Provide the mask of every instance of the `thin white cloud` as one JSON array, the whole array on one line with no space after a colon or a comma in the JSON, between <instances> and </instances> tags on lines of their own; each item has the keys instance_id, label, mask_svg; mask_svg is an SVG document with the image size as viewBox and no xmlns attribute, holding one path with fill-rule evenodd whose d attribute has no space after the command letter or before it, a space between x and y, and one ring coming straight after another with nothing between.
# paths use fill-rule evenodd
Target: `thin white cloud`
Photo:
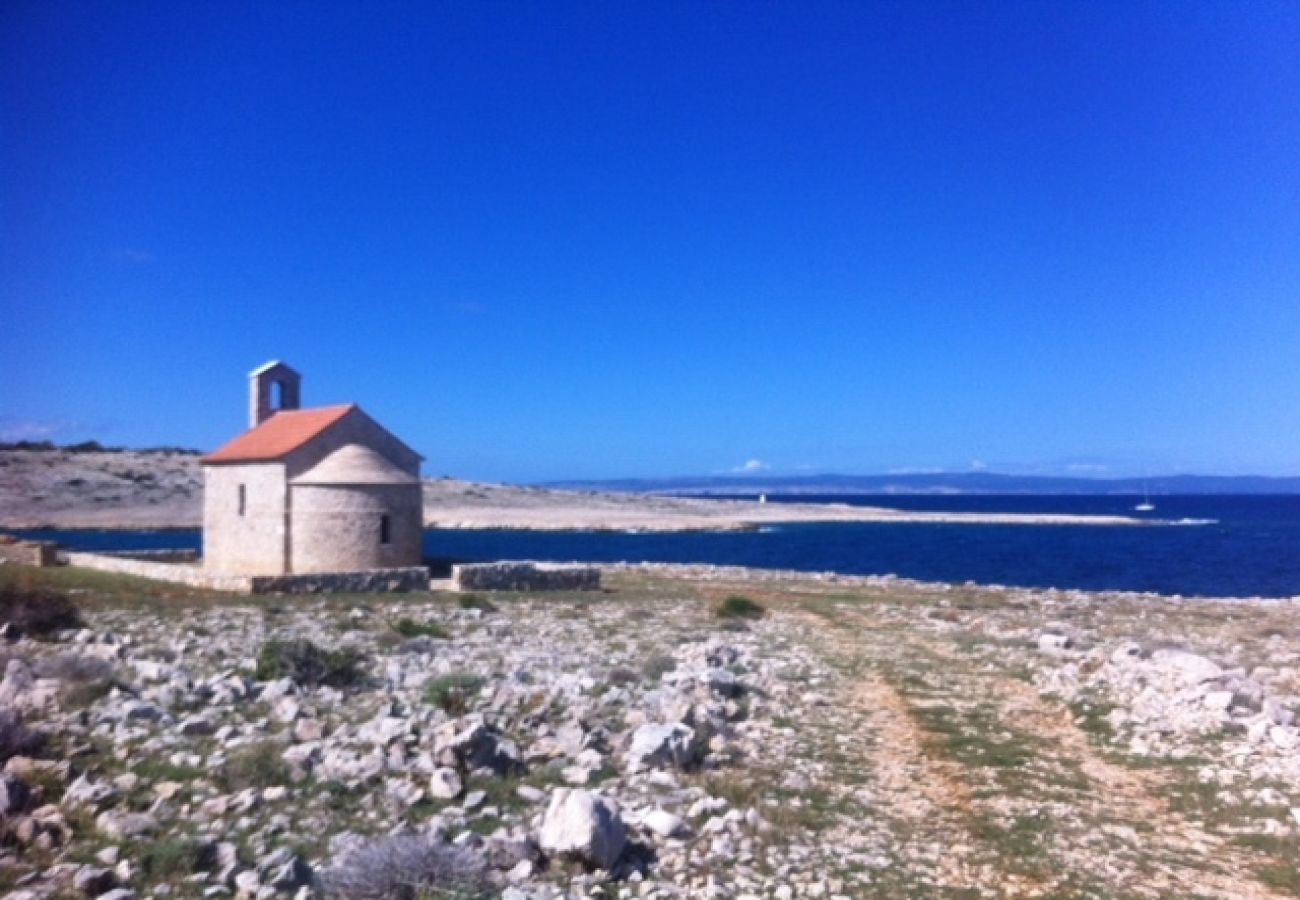
<instances>
[{"instance_id":1,"label":"thin white cloud","mask_svg":"<svg viewBox=\"0 0 1300 900\"><path fill-rule=\"evenodd\" d=\"M734 467L731 471L735 473L746 474L752 474L770 469L770 465L758 459L751 459L738 466Z\"/></svg>"},{"instance_id":2,"label":"thin white cloud","mask_svg":"<svg viewBox=\"0 0 1300 900\"><path fill-rule=\"evenodd\" d=\"M981 460L975 459L970 462L970 469L973 471L985 471L989 468L987 463Z\"/></svg>"},{"instance_id":3,"label":"thin white cloud","mask_svg":"<svg viewBox=\"0 0 1300 900\"><path fill-rule=\"evenodd\" d=\"M1074 463L1067 466L1067 471L1077 474L1096 475L1103 475L1110 471L1109 465L1094 463Z\"/></svg>"},{"instance_id":4,"label":"thin white cloud","mask_svg":"<svg viewBox=\"0 0 1300 900\"><path fill-rule=\"evenodd\" d=\"M75 427L75 423L63 421L24 419L0 415L0 439L7 442L20 441L35 441L46 440Z\"/></svg>"}]
</instances>

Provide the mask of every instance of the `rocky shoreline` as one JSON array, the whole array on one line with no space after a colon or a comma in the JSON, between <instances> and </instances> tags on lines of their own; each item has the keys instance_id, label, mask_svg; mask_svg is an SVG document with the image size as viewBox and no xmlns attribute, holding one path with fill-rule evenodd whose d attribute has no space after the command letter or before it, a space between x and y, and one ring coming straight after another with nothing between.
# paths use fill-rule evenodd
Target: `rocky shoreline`
<instances>
[{"instance_id":1,"label":"rocky shoreline","mask_svg":"<svg viewBox=\"0 0 1300 900\"><path fill-rule=\"evenodd\" d=\"M913 896L962 890L974 896L1287 896L1300 843L1300 735L1293 716L1300 694L1293 602L1229 602L911 583L896 579L766 572L706 566L607 566L605 593L233 599L74 570L24 570L77 600L84 623L36 638L9 627L0 695L4 831L0 880L11 897L397 897L394 878L457 886L448 896L809 897ZM755 606L731 617L718 614L739 596ZM45 738L24 749L22 733Z\"/></svg>"}]
</instances>

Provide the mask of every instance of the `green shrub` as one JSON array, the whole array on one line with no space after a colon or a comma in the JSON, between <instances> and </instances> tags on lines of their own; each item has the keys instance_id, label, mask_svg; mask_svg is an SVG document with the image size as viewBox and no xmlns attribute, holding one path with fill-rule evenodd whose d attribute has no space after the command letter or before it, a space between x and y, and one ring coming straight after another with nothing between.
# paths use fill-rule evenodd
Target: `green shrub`
<instances>
[{"instance_id":1,"label":"green shrub","mask_svg":"<svg viewBox=\"0 0 1300 900\"><path fill-rule=\"evenodd\" d=\"M229 793L250 788L266 788L289 783L291 776L289 767L283 758L284 746L274 741L265 741L239 747L230 753L218 776L221 784Z\"/></svg>"},{"instance_id":2,"label":"green shrub","mask_svg":"<svg viewBox=\"0 0 1300 900\"><path fill-rule=\"evenodd\" d=\"M42 589L27 589L11 583L0 585L0 623L12 626L20 635L37 638L45 637L59 630L79 628L84 625L79 610L70 598L58 592Z\"/></svg>"},{"instance_id":3,"label":"green shrub","mask_svg":"<svg viewBox=\"0 0 1300 900\"><path fill-rule=\"evenodd\" d=\"M143 845L137 861L141 874L151 881L160 882L212 869L217 862L217 846L215 841L205 841L189 838L172 838L149 842Z\"/></svg>"},{"instance_id":4,"label":"green shrub","mask_svg":"<svg viewBox=\"0 0 1300 900\"><path fill-rule=\"evenodd\" d=\"M466 594L458 596L457 601L460 608L465 609L476 609L486 613L496 612L497 607L492 601L485 597L475 594Z\"/></svg>"},{"instance_id":5,"label":"green shrub","mask_svg":"<svg viewBox=\"0 0 1300 900\"><path fill-rule=\"evenodd\" d=\"M676 669L676 661L673 657L665 655L656 655L646 660L642 668L642 674L647 681L657 682L662 679L663 675Z\"/></svg>"},{"instance_id":6,"label":"green shrub","mask_svg":"<svg viewBox=\"0 0 1300 900\"><path fill-rule=\"evenodd\" d=\"M302 686L326 685L333 687L342 687L358 683L363 676L361 666L363 655L350 647L328 651L305 639L286 640L272 640L263 644L257 659L256 678L263 681L289 677Z\"/></svg>"},{"instance_id":7,"label":"green shrub","mask_svg":"<svg viewBox=\"0 0 1300 900\"><path fill-rule=\"evenodd\" d=\"M404 617L391 624L392 629L403 637L408 638L427 637L441 639L449 639L452 635L438 623L432 622L421 623Z\"/></svg>"},{"instance_id":8,"label":"green shrub","mask_svg":"<svg viewBox=\"0 0 1300 900\"><path fill-rule=\"evenodd\" d=\"M40 751L46 743L45 733L27 727L16 710L6 707L0 707L0 765L16 755L32 755Z\"/></svg>"},{"instance_id":9,"label":"green shrub","mask_svg":"<svg viewBox=\"0 0 1300 900\"><path fill-rule=\"evenodd\" d=\"M611 669L607 677L609 684L616 686L625 686L637 683L641 680L637 673L627 668L621 667L616 667Z\"/></svg>"},{"instance_id":10,"label":"green shrub","mask_svg":"<svg viewBox=\"0 0 1300 900\"><path fill-rule=\"evenodd\" d=\"M480 691L486 682L482 677L466 674L452 674L437 678L430 682L426 688L426 700L453 716L463 715L468 711L472 697Z\"/></svg>"},{"instance_id":11,"label":"green shrub","mask_svg":"<svg viewBox=\"0 0 1300 900\"><path fill-rule=\"evenodd\" d=\"M753 600L743 596L733 595L722 600L715 608L715 615L720 618L731 619L760 619L766 614L765 608Z\"/></svg>"}]
</instances>

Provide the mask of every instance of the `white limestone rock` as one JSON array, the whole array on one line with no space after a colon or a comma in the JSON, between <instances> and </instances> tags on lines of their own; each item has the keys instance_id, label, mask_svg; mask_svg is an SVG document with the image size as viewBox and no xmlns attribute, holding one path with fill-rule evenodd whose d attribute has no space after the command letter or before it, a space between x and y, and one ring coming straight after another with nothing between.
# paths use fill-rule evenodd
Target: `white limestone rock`
<instances>
[{"instance_id":1,"label":"white limestone rock","mask_svg":"<svg viewBox=\"0 0 1300 900\"><path fill-rule=\"evenodd\" d=\"M579 858L604 869L611 869L627 844L626 829L616 806L604 797L585 790L561 788L554 791L538 832L538 845L545 853Z\"/></svg>"},{"instance_id":2,"label":"white limestone rock","mask_svg":"<svg viewBox=\"0 0 1300 900\"><path fill-rule=\"evenodd\" d=\"M429 778L428 790L431 797L438 799L450 800L460 796L464 788L463 781L455 769L448 767L438 767Z\"/></svg>"},{"instance_id":3,"label":"white limestone rock","mask_svg":"<svg viewBox=\"0 0 1300 900\"><path fill-rule=\"evenodd\" d=\"M1153 652L1151 658L1152 663L1178 678L1185 684L1190 685L1198 684L1217 679L1223 676L1224 672L1220 666L1206 657L1187 651L1172 649L1161 649Z\"/></svg>"},{"instance_id":4,"label":"white limestone rock","mask_svg":"<svg viewBox=\"0 0 1300 900\"><path fill-rule=\"evenodd\" d=\"M158 827L158 821L150 814L110 810L100 814L96 819L96 828L108 838L119 839L138 837L156 831Z\"/></svg>"},{"instance_id":5,"label":"white limestone rock","mask_svg":"<svg viewBox=\"0 0 1300 900\"><path fill-rule=\"evenodd\" d=\"M1067 635L1054 633L1045 633L1038 636L1037 645L1039 652L1051 655L1062 655L1073 648L1073 639Z\"/></svg>"},{"instance_id":6,"label":"white limestone rock","mask_svg":"<svg viewBox=\"0 0 1300 900\"><path fill-rule=\"evenodd\" d=\"M645 815L642 820L642 825L647 829L662 838L682 837L688 830L685 821L680 817L662 809L655 809Z\"/></svg>"},{"instance_id":7,"label":"white limestone rock","mask_svg":"<svg viewBox=\"0 0 1300 900\"><path fill-rule=\"evenodd\" d=\"M632 736L629 748L624 755L624 762L629 772L638 772L648 768L665 767L680 769L689 769L698 763L702 750L695 729L681 723L669 725L654 723L648 723L638 727Z\"/></svg>"}]
</instances>

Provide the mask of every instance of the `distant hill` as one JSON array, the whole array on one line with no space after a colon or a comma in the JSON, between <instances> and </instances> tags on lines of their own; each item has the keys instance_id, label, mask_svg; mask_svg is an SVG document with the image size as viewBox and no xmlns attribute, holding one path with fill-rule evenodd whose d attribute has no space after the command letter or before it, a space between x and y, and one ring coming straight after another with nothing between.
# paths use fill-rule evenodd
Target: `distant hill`
<instances>
[{"instance_id":1,"label":"distant hill","mask_svg":"<svg viewBox=\"0 0 1300 900\"><path fill-rule=\"evenodd\" d=\"M881 475L844 475L828 474L784 477L728 476L547 482L543 488L704 496L715 495L862 495L1059 494L1114 494L1139 495L1148 489L1152 494L1171 495L1202 494L1300 494L1300 477L1174 475L1149 478L1108 479L1010 475L985 472Z\"/></svg>"}]
</instances>

